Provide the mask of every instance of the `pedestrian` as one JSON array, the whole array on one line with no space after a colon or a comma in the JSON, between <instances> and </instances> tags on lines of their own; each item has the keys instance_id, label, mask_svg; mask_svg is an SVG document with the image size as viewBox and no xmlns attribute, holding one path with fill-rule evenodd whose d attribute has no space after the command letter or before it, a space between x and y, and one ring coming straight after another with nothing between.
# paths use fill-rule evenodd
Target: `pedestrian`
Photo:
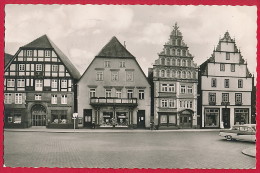
<instances>
[{"instance_id":1,"label":"pedestrian","mask_svg":"<svg viewBox=\"0 0 260 173\"><path fill-rule=\"evenodd\" d=\"M92 122L92 128L95 129L95 122Z\"/></svg>"}]
</instances>

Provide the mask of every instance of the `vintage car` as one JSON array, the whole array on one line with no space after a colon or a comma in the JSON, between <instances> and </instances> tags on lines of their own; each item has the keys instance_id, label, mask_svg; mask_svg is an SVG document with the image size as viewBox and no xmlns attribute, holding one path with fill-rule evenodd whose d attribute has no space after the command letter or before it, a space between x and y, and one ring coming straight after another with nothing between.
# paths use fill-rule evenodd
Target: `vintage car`
<instances>
[{"instance_id":1,"label":"vintage car","mask_svg":"<svg viewBox=\"0 0 260 173\"><path fill-rule=\"evenodd\" d=\"M228 140L237 140L250 141L255 142L256 140L256 125L254 124L246 124L242 125L235 125L231 127L233 128L220 130L219 136L225 137Z\"/></svg>"}]
</instances>

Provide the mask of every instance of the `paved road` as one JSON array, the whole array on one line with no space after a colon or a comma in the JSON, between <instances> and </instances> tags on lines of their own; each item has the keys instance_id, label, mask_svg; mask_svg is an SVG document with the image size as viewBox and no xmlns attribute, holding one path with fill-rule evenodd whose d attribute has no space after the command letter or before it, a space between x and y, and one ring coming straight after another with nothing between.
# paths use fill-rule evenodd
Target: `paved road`
<instances>
[{"instance_id":1,"label":"paved road","mask_svg":"<svg viewBox=\"0 0 260 173\"><path fill-rule=\"evenodd\" d=\"M246 169L251 168L255 168L255 158L244 155L240 152L245 148L254 147L254 143L234 141L227 141L218 136L218 132L168 132L149 131L140 133L135 132L101 133L57 133L35 132L5 132L4 153L5 165L9 167L62 167L117 168L219 168Z\"/></svg>"}]
</instances>

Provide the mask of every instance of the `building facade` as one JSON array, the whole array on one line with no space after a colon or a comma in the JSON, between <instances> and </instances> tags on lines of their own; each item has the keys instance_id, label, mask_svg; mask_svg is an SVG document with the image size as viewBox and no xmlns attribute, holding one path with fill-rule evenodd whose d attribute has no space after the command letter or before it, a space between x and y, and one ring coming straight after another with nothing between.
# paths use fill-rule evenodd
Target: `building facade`
<instances>
[{"instance_id":1,"label":"building facade","mask_svg":"<svg viewBox=\"0 0 260 173\"><path fill-rule=\"evenodd\" d=\"M45 35L44 35L24 46L20 47L16 54L10 60L5 67L4 93L5 95L4 103L5 107L5 127L17 127L24 128L34 126L43 126L61 128L67 128L71 127L72 113L77 112L75 104L76 98L74 92L76 89L76 83L80 76L78 71L69 60L53 42Z\"/></svg>"},{"instance_id":2,"label":"building facade","mask_svg":"<svg viewBox=\"0 0 260 173\"><path fill-rule=\"evenodd\" d=\"M79 119L83 119L83 123L78 125L87 128L91 128L94 123L96 128L109 128L113 127L128 128L147 128L150 124L150 86L146 77L139 65L135 57L120 43L116 37L113 37L103 48L97 56L93 60L80 79L78 83L78 111Z\"/></svg>"},{"instance_id":3,"label":"building facade","mask_svg":"<svg viewBox=\"0 0 260 173\"><path fill-rule=\"evenodd\" d=\"M165 44L162 52L158 54L159 58L155 62L152 70L148 70L153 74L149 74L150 80L153 84L152 88L153 88L152 94L153 96L153 107L152 111L153 116L153 120L155 124L159 129L168 128L197 128L197 82L198 84L197 75L197 67L193 60L194 57L189 53L188 46L184 43L182 34L179 29L176 23L170 35L169 41Z\"/></svg>"},{"instance_id":4,"label":"building facade","mask_svg":"<svg viewBox=\"0 0 260 173\"><path fill-rule=\"evenodd\" d=\"M252 88L254 84L252 76L248 70L247 65L236 45L235 40L231 38L228 32L226 32L223 38L220 39L218 44L211 57L200 66L199 79L200 86L199 87L199 92L200 96L199 103L200 103L198 108L201 115L201 126L204 128L229 128L233 125L238 124L242 124L251 123L251 100Z\"/></svg>"}]
</instances>

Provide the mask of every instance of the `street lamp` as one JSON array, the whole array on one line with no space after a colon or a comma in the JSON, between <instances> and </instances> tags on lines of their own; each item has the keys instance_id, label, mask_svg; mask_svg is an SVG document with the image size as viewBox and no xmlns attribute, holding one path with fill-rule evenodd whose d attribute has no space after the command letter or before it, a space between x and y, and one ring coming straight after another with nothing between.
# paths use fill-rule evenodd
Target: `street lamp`
<instances>
[{"instance_id":1,"label":"street lamp","mask_svg":"<svg viewBox=\"0 0 260 173\"><path fill-rule=\"evenodd\" d=\"M75 131L75 121L78 116L78 113L73 113L73 118L72 118L74 121L74 133Z\"/></svg>"}]
</instances>

